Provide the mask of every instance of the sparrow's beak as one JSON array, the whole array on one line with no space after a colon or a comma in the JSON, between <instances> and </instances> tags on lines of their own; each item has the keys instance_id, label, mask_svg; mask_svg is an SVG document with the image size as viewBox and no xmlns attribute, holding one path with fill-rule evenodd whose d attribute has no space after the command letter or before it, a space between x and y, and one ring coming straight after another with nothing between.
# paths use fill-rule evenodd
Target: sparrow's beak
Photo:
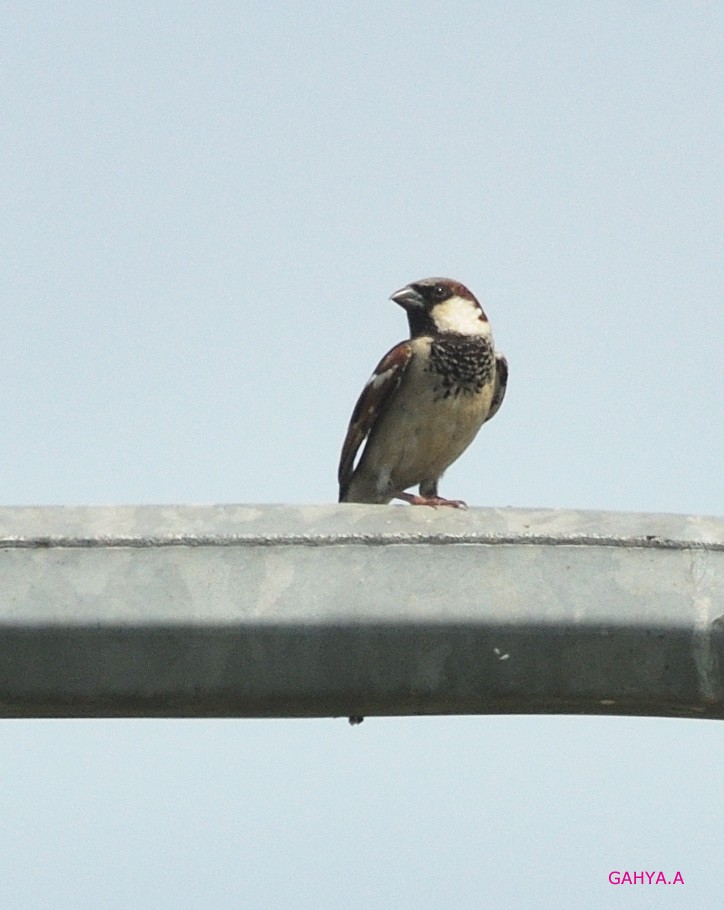
<instances>
[{"instance_id":1,"label":"sparrow's beak","mask_svg":"<svg viewBox=\"0 0 724 910\"><path fill-rule=\"evenodd\" d=\"M405 309L422 306L424 301L422 295L409 285L391 294L390 299L398 304Z\"/></svg>"}]
</instances>

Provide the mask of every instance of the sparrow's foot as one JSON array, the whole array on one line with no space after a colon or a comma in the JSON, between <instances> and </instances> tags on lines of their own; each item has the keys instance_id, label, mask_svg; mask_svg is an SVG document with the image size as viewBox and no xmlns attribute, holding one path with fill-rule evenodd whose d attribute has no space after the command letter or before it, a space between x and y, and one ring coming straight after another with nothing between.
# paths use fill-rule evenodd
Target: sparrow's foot
<instances>
[{"instance_id":1,"label":"sparrow's foot","mask_svg":"<svg viewBox=\"0 0 724 910\"><path fill-rule=\"evenodd\" d=\"M434 507L443 506L456 508L467 509L467 504L461 500L451 500L436 496L427 496L405 493L399 493L396 497L412 505L425 505Z\"/></svg>"}]
</instances>

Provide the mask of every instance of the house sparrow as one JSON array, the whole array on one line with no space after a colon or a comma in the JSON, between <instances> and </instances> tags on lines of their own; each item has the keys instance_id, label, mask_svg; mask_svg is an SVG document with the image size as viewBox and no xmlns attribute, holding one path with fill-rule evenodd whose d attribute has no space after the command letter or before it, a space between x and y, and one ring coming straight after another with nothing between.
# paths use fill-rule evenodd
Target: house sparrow
<instances>
[{"instance_id":1,"label":"house sparrow","mask_svg":"<svg viewBox=\"0 0 724 910\"><path fill-rule=\"evenodd\" d=\"M482 307L472 293L460 283L446 278L430 278L412 283L392 294L390 299L406 309L411 338L398 344L385 355L366 385L354 409L342 450L338 473L340 502L384 504L396 498L415 505L466 507L463 501L444 499L438 495L438 483L443 473L471 443L481 426L499 410L505 394L508 370L506 358L495 351L490 325ZM404 491L419 484L419 496ZM364 441L366 445L356 465L356 455Z\"/></svg>"}]
</instances>

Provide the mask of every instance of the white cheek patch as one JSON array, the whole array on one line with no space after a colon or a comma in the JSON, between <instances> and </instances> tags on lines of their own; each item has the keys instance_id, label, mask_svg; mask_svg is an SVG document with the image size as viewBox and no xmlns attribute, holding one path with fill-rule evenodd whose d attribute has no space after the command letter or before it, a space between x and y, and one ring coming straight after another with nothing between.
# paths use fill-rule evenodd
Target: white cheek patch
<instances>
[{"instance_id":1,"label":"white cheek patch","mask_svg":"<svg viewBox=\"0 0 724 910\"><path fill-rule=\"evenodd\" d=\"M473 302L457 296L455 296L433 307L431 314L437 328L441 331L446 331L469 335L476 335L489 336L491 332L489 323L485 319L481 319L482 312Z\"/></svg>"}]
</instances>

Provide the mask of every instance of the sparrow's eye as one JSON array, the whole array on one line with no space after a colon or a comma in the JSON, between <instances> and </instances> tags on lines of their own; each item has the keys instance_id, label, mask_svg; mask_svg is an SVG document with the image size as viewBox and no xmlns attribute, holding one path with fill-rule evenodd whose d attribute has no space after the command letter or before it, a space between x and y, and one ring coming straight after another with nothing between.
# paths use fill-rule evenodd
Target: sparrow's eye
<instances>
[{"instance_id":1,"label":"sparrow's eye","mask_svg":"<svg viewBox=\"0 0 724 910\"><path fill-rule=\"evenodd\" d=\"M437 283L432 289L431 296L436 300L442 300L446 295L446 291L443 285Z\"/></svg>"}]
</instances>

